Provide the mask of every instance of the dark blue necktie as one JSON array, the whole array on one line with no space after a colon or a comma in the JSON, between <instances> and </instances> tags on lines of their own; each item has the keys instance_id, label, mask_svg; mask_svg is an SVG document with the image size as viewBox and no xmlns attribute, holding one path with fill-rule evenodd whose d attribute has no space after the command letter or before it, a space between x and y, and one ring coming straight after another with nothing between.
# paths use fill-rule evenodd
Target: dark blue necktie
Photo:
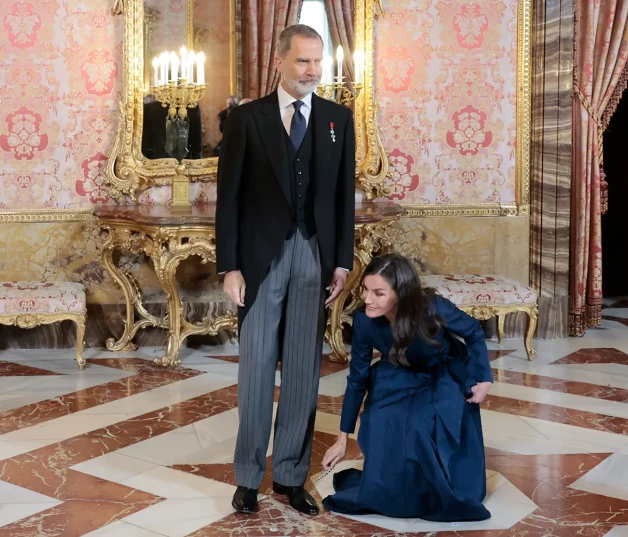
<instances>
[{"instance_id":1,"label":"dark blue necktie","mask_svg":"<svg viewBox=\"0 0 628 537\"><path fill-rule=\"evenodd\" d=\"M306 134L307 126L305 118L300 110L304 102L297 100L292 103L295 109L295 111L291 121L290 133L290 137L294 147L298 150Z\"/></svg>"}]
</instances>

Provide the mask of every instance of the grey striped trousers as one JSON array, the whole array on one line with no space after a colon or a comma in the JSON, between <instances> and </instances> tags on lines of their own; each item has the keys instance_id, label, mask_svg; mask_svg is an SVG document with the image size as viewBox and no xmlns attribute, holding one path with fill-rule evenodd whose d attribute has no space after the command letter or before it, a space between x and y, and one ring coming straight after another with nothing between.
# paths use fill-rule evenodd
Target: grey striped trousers
<instances>
[{"instance_id":1,"label":"grey striped trousers","mask_svg":"<svg viewBox=\"0 0 628 537\"><path fill-rule=\"evenodd\" d=\"M284 241L281 253L272 263L269 273L259 288L255 301L242 323L240 334L240 353L238 379L238 408L240 421L234 461L237 484L258 490L265 474L267 450L271 432L276 366L280 356L282 361L280 396L275 424L273 451L273 480L285 486L299 486L304 484L309 470L317 400L324 328L324 294L317 237L306 240L298 229L291 238Z\"/></svg>"}]
</instances>

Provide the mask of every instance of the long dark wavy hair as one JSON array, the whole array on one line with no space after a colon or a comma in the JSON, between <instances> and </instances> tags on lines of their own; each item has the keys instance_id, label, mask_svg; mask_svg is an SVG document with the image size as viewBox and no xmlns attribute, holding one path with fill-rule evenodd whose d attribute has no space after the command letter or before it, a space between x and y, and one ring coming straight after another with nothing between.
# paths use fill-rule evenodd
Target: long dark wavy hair
<instances>
[{"instance_id":1,"label":"long dark wavy hair","mask_svg":"<svg viewBox=\"0 0 628 537\"><path fill-rule=\"evenodd\" d=\"M434 339L444 322L440 316L429 311L429 306L434 302L434 291L430 289L422 289L420 279L412 263L402 255L396 254L389 254L376 257L370 262L364 273L364 277L376 275L380 276L390 284L397 297L397 310L392 328L394 341L393 346L389 354L389 361L394 364L406 366L410 365L405 356L406 350L417 335L425 342L431 345L440 346L439 342Z\"/></svg>"}]
</instances>

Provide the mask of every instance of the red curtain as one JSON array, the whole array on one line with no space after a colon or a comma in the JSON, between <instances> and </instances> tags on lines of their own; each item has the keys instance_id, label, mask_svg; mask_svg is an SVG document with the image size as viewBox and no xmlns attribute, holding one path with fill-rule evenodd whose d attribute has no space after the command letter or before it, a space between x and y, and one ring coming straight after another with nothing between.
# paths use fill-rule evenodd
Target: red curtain
<instances>
[{"instance_id":1,"label":"red curtain","mask_svg":"<svg viewBox=\"0 0 628 537\"><path fill-rule=\"evenodd\" d=\"M355 48L354 35L354 0L325 0L325 6L327 14L334 51L329 55L335 59L335 52L338 46L342 46L344 51L343 73L349 83L354 80L354 70L353 53Z\"/></svg>"},{"instance_id":2,"label":"red curtain","mask_svg":"<svg viewBox=\"0 0 628 537\"><path fill-rule=\"evenodd\" d=\"M606 192L606 185L600 166L603 160L602 136L605 127L603 119L621 80L628 60L628 0L605 0L599 3L588 0L576 0L576 26L574 72L574 88L575 92L573 132L573 166L571 212L570 297L569 331L571 335L582 335L588 327L598 326L601 322L602 288L602 259L601 220Z\"/></svg>"},{"instance_id":3,"label":"red curtain","mask_svg":"<svg viewBox=\"0 0 628 537\"><path fill-rule=\"evenodd\" d=\"M242 64L243 68L242 87L242 96L254 99L267 95L275 89L279 81L279 76L274 66L275 48L281 31L286 27L297 23L303 0L242 0Z\"/></svg>"}]
</instances>

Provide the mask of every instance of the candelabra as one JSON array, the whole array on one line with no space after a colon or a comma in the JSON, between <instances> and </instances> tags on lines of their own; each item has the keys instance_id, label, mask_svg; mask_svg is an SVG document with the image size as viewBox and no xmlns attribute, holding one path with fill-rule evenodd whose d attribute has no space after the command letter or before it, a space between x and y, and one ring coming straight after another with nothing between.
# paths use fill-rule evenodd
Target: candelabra
<instances>
[{"instance_id":1,"label":"candelabra","mask_svg":"<svg viewBox=\"0 0 628 537\"><path fill-rule=\"evenodd\" d=\"M363 83L353 83L351 88L348 86L346 82L337 80L333 83L329 84L323 82L318 86L317 91L318 96L335 102L348 107L359 95L363 87Z\"/></svg>"},{"instance_id":2,"label":"candelabra","mask_svg":"<svg viewBox=\"0 0 628 537\"><path fill-rule=\"evenodd\" d=\"M188 212L191 207L189 196L189 180L183 160L188 153L189 123L187 115L187 109L196 107L203 96L206 88L204 78L204 62L205 58L203 53L195 55L193 51L188 52L182 46L180 59L174 52L164 53L158 58L154 58L153 62L155 83L152 89L155 97L164 107L168 107L168 116L166 120L166 142L165 147L168 154L177 160L178 164L175 168L176 174L171 183L171 194L170 209L174 212ZM194 83L194 66L196 62L196 80ZM170 80L167 79L170 71Z\"/></svg>"},{"instance_id":3,"label":"candelabra","mask_svg":"<svg viewBox=\"0 0 628 537\"><path fill-rule=\"evenodd\" d=\"M343 74L344 51L341 45L336 50L337 72L337 76L332 77L332 60L328 57L323 60L323 78L322 82L317 89L317 95L323 98L334 101L341 105L348 106L358 97L363 87L364 60L362 52L357 50L354 54L354 67L355 77L350 87L345 81Z\"/></svg>"}]
</instances>

